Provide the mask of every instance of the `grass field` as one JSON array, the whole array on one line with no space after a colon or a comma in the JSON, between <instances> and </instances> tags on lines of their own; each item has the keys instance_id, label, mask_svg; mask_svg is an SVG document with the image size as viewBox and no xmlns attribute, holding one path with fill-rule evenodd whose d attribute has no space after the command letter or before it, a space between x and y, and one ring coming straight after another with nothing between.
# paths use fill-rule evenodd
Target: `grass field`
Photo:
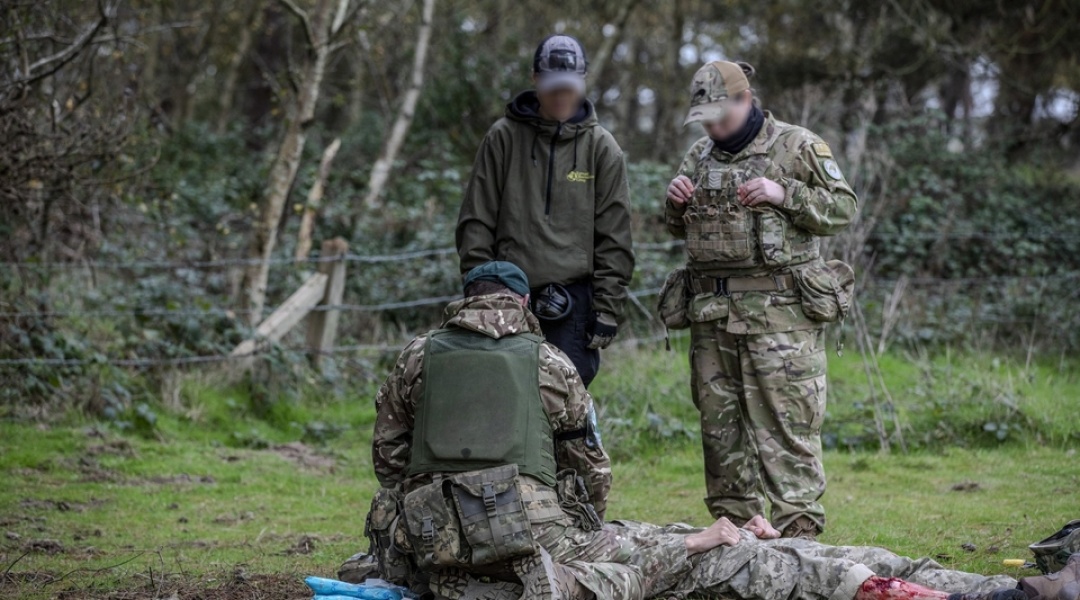
<instances>
[{"instance_id":1,"label":"grass field","mask_svg":"<svg viewBox=\"0 0 1080 600\"><path fill-rule=\"evenodd\" d=\"M303 574L331 575L343 558L367 546L361 535L368 501L376 483L370 469L371 382L354 394L291 403L257 419L243 390L221 390L200 377L189 377L157 411L155 428L142 436L72 414L47 423L0 421L0 470L6 484L0 488L0 596L11 597L184 597L299 597ZM1052 365L1029 366L944 355L921 362L890 356L883 366L912 439L921 434L922 404L952 394L964 412L946 420L959 430L994 414L969 401L973 387L1007 394L1026 425L1002 442L975 436L966 448L930 446L910 454L832 451L826 454L828 530L821 540L829 543L881 545L905 554L937 556L950 567L989 572L1019 572L1000 565L1003 558L1027 558L1026 545L1080 515L1076 398L1080 387L1071 374ZM685 359L680 354L622 350L607 356L610 367L593 386L603 413L607 445L617 460L609 517L706 524L698 442L685 386ZM830 419L859 423L865 378L856 356L833 361Z\"/></svg>"}]
</instances>

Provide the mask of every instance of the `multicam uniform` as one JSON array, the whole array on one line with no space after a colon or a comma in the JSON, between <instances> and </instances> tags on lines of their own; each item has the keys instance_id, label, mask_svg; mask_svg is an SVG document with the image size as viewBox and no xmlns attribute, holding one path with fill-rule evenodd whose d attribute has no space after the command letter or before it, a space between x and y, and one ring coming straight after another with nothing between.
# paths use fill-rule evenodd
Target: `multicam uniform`
<instances>
[{"instance_id":1,"label":"multicam uniform","mask_svg":"<svg viewBox=\"0 0 1080 600\"><path fill-rule=\"evenodd\" d=\"M538 376L539 395L554 435L562 438L555 446L555 461L560 469L573 469L583 478L592 504L602 518L611 484L610 460L599 442L599 435L589 417L592 400L573 366L563 353L553 346L544 343L539 345ZM373 463L376 475L384 487L398 487L410 491L432 481L432 473L410 473L416 406L424 391L424 352L430 334L418 336L401 353L393 371L383 384L376 398L377 417L373 442ZM468 298L447 306L444 328L468 331L496 340L524 334L536 335L540 331L537 319L510 296L491 295ZM486 373L469 373L478 381L486 377Z\"/></svg>"},{"instance_id":2,"label":"multicam uniform","mask_svg":"<svg viewBox=\"0 0 1080 600\"><path fill-rule=\"evenodd\" d=\"M535 337L540 331L538 320L511 296L493 295L468 298L448 306L444 330L420 336L406 347L376 398L377 414L373 443L373 466L383 489L376 497L368 526L377 547L379 535L393 535L397 546L408 549L410 566L381 566L383 577L398 578L419 567L431 576L431 587L448 597L462 570L433 563L453 563L465 550L447 545L421 549L426 525L433 540L441 527L458 527L441 521L438 513L425 521L425 511L441 512L440 500L429 501L415 491L429 489L432 482L454 479L454 490L468 489L466 468L481 469L480 489L490 486L493 510L502 511L506 483L490 475L498 461L486 462L479 454L493 455L491 448L514 437L536 440L538 434L548 436L548 445L531 449L509 450L516 468L515 494L520 496L528 532L520 532L522 517L499 512L495 520L480 519L480 527L503 528L504 538L514 538L496 552L524 537L547 549L560 564L561 585L583 584L603 591L605 585L636 585L637 571L624 565L585 568L574 560L604 559L603 552L571 547L583 537L596 537L581 527L600 529L611 482L610 463L592 421L592 401L571 361L559 350ZM506 348L526 349L532 347L535 357L531 391L509 381L505 395L496 394L495 401L506 403L506 413L522 398L535 398L547 422L530 421L525 431L509 431L501 410L493 409L478 417L472 403L488 401L483 391L499 373L469 366L468 361L481 361L490 353L509 370L515 369L515 358L506 356ZM426 385L432 377L449 377L428 357L434 342L449 336L457 346L443 366L456 367L456 376L474 383L455 390ZM419 415L456 400L459 415L447 410L440 423L423 424ZM461 428L472 430L457 437L473 452L458 451L461 461L440 450ZM499 565L483 565L464 571L504 576ZM389 504L383 500L389 492L395 498ZM410 540L408 534L413 528L419 533ZM480 552L478 543L470 549L473 554ZM514 413L529 413L529 405ZM444 471L435 470L442 460Z\"/></svg>"},{"instance_id":3,"label":"multicam uniform","mask_svg":"<svg viewBox=\"0 0 1080 600\"><path fill-rule=\"evenodd\" d=\"M747 531L741 544L687 557L684 535L700 530L681 525L664 528L636 522L601 523L610 482L609 460L589 424L590 398L571 364L560 351L536 338L537 320L510 296L493 295L469 298L449 306L445 329L418 337L404 350L378 395L372 459L382 488L376 496L368 522L383 577L401 583L421 583L441 598L517 600L525 590L513 580L518 564L535 565L541 547L551 559L546 568L558 598L626 599L703 597L734 597L747 599L848 600L871 573L904 577L948 591L991 589L1009 582L945 571L930 560L912 561L875 548L834 548L803 540L756 541ZM496 383L508 393L495 399L505 403L506 413L479 420L468 403L485 404L484 391ZM514 428L515 418L537 416L528 401L516 406L518 397L536 400L547 420L532 420L522 432ZM535 368L534 386L514 386L513 375L519 364ZM501 361L512 379L498 383L502 374L468 368L487 360ZM473 383L440 397L435 384L449 377ZM484 463L479 456L505 450L511 464ZM522 543L538 550L529 557L512 554ZM564 469L575 469L584 479L583 485L566 476ZM447 398L454 399L452 411L437 414ZM482 575L510 583L482 583L475 577ZM584 490L592 497L596 512L584 500ZM471 464L480 470L461 472Z\"/></svg>"},{"instance_id":4,"label":"multicam uniform","mask_svg":"<svg viewBox=\"0 0 1080 600\"><path fill-rule=\"evenodd\" d=\"M678 172L694 181L693 199L679 207L666 202L666 225L672 234L687 241L690 292L692 395L701 417L709 511L716 517L727 516L738 524L764 511L762 489L772 505L771 520L781 531L803 516L819 531L824 527L825 513L818 501L826 485L821 459L820 432L826 401L826 354L822 321L838 319L836 302L840 302L837 278L820 257L819 237L836 234L848 225L857 210L857 198L839 170L827 144L808 130L781 122L766 112L764 125L750 144L734 155L718 150L708 137L698 140L686 155ZM739 185L762 176L783 185L787 193L782 205L743 206L736 195Z\"/></svg>"}]
</instances>

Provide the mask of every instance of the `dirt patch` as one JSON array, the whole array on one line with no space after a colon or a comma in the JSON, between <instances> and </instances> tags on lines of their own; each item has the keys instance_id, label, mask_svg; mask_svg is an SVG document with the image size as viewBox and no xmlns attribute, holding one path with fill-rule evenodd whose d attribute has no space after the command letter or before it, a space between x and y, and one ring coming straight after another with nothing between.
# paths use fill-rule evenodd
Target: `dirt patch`
<instances>
[{"instance_id":1,"label":"dirt patch","mask_svg":"<svg viewBox=\"0 0 1080 600\"><path fill-rule=\"evenodd\" d=\"M169 476L155 476L147 478L141 482L157 484L213 484L217 482L211 475L192 476L185 473L180 473L182 474ZM130 483L139 483L139 481L133 481Z\"/></svg>"},{"instance_id":2,"label":"dirt patch","mask_svg":"<svg viewBox=\"0 0 1080 600\"><path fill-rule=\"evenodd\" d=\"M234 514L224 514L214 518L212 522L219 525L234 525L240 522L255 520L255 514L250 511L245 511Z\"/></svg>"},{"instance_id":3,"label":"dirt patch","mask_svg":"<svg viewBox=\"0 0 1080 600\"><path fill-rule=\"evenodd\" d=\"M271 450L286 459L296 464L302 468L325 471L333 473L336 463L332 457L321 454L311 447L301 442L292 442L272 447Z\"/></svg>"},{"instance_id":4,"label":"dirt patch","mask_svg":"<svg viewBox=\"0 0 1080 600\"><path fill-rule=\"evenodd\" d=\"M134 578L118 582L116 591L105 591L99 587L57 589L52 596L63 600L148 600L157 599L180 600L229 600L255 598L262 600L294 600L300 598L310 598L312 594L299 575L274 574L270 575L252 575L238 570L233 574L226 577L197 580L173 577L166 577L149 584L145 578Z\"/></svg>"},{"instance_id":5,"label":"dirt patch","mask_svg":"<svg viewBox=\"0 0 1080 600\"><path fill-rule=\"evenodd\" d=\"M32 553L40 553L52 555L64 553L66 548L57 540L53 539L34 539L26 542L23 546L24 551Z\"/></svg>"},{"instance_id":6,"label":"dirt patch","mask_svg":"<svg viewBox=\"0 0 1080 600\"><path fill-rule=\"evenodd\" d=\"M77 459L73 458L67 458L56 461L60 467L76 471L80 474L80 482L95 483L118 483L123 481L123 476L114 470L103 467L99 463L93 456L82 456Z\"/></svg>"},{"instance_id":7,"label":"dirt patch","mask_svg":"<svg viewBox=\"0 0 1080 600\"><path fill-rule=\"evenodd\" d=\"M81 513L88 509L97 507L103 505L107 501L91 498L88 502L82 503L73 501L46 499L36 499L29 498L21 500L19 506L22 508L32 510L56 510L62 512L74 512Z\"/></svg>"},{"instance_id":8,"label":"dirt patch","mask_svg":"<svg viewBox=\"0 0 1080 600\"><path fill-rule=\"evenodd\" d=\"M55 574L48 572L42 572L28 571L26 572L8 572L0 573L0 589L8 586L37 585L48 583L55 580Z\"/></svg>"},{"instance_id":9,"label":"dirt patch","mask_svg":"<svg viewBox=\"0 0 1080 600\"><path fill-rule=\"evenodd\" d=\"M307 555L312 553L315 549L317 544L322 543L322 538L312 535L301 535L293 545L284 550L281 554L286 555Z\"/></svg>"},{"instance_id":10,"label":"dirt patch","mask_svg":"<svg viewBox=\"0 0 1080 600\"><path fill-rule=\"evenodd\" d=\"M110 441L91 445L86 447L85 453L90 456L99 456L104 455L129 457L135 457L134 447L126 440L118 439Z\"/></svg>"},{"instance_id":11,"label":"dirt patch","mask_svg":"<svg viewBox=\"0 0 1080 600\"><path fill-rule=\"evenodd\" d=\"M12 469L10 471L13 475L21 477L31 477L41 475L47 472L46 469L39 467L23 467Z\"/></svg>"},{"instance_id":12,"label":"dirt patch","mask_svg":"<svg viewBox=\"0 0 1080 600\"><path fill-rule=\"evenodd\" d=\"M952 491L961 492L971 492L978 491L982 488L978 482L970 481L959 482L950 487Z\"/></svg>"},{"instance_id":13,"label":"dirt patch","mask_svg":"<svg viewBox=\"0 0 1080 600\"><path fill-rule=\"evenodd\" d=\"M47 522L47 518L40 516L33 516L22 514L13 514L0 517L0 527L4 527L17 525L25 523L31 523L36 524L40 527L43 523Z\"/></svg>"}]
</instances>

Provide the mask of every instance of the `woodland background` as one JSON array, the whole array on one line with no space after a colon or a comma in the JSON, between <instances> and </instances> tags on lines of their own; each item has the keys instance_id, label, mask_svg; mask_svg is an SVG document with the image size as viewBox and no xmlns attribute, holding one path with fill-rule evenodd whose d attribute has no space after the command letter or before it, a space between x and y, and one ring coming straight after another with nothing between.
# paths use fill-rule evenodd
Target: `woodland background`
<instances>
[{"instance_id":1,"label":"woodland background","mask_svg":"<svg viewBox=\"0 0 1080 600\"><path fill-rule=\"evenodd\" d=\"M591 387L616 478L608 513L620 518L705 524L699 426L689 392L686 332L674 332L669 353L653 312L657 288L684 253L665 233L661 218L664 189L698 130L681 127L690 77L702 62L723 57L756 65L755 87L764 107L825 137L861 200L859 221L828 244L828 253L856 266L858 307L828 339L847 342L843 356L830 355L828 412L823 428L829 521L822 542L881 546L967 570L1023 576L1031 571L1002 565L1002 558L1028 558L1027 546L1075 518L1080 432L1080 4L1074 0L707 0L552 2L489 0L0 0L0 474L0 598L302 598L304 575L333 576L340 561L366 546L362 527L375 481L369 458L375 392L406 340L440 321L441 305L461 292L452 232L469 167L481 138L513 94L528 87L532 49L551 31L580 37L590 56L589 98L628 156L637 262L630 316ZM322 242L339 236L349 243L343 298L337 343L328 354L312 353L301 326L252 359L228 355L317 268Z\"/></svg>"},{"instance_id":2,"label":"woodland background","mask_svg":"<svg viewBox=\"0 0 1080 600\"><path fill-rule=\"evenodd\" d=\"M620 341L652 351L664 334L650 315L657 285L683 255L661 227L664 185L699 131L681 127L689 79L701 62L721 58L748 60L759 70L754 83L765 109L819 133L831 144L862 202L859 223L830 243L830 253L857 266L860 304L842 334L865 361L870 396L854 400L871 434L837 437L883 447L909 423L899 421L879 358L972 350L1068 370L1080 344L1080 117L1080 5L1069 0L868 0L511 2L506 0L236 0L2 0L0 16L0 399L8 416L38 418L64 408L151 430L162 398L173 396L191 370L207 373L313 270L320 241L341 235L351 246L339 349L321 372L307 370L302 338L292 335L273 348L245 381L261 413L294 396L301 381L326 394L354 393L357 382L378 380L407 337L439 322L441 301L459 292L456 256L448 250L463 186L477 145L513 94L528 87L533 48L551 31L576 35L590 52L589 96L629 157L639 268L632 286L637 304ZM985 428L1028 422L1006 403Z\"/></svg>"}]
</instances>

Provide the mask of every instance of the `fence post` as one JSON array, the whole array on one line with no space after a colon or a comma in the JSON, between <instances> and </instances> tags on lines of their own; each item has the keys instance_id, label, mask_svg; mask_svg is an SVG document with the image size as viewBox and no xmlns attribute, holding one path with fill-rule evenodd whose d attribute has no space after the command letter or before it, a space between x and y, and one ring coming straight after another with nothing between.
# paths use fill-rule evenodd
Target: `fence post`
<instances>
[{"instance_id":1,"label":"fence post","mask_svg":"<svg viewBox=\"0 0 1080 600\"><path fill-rule=\"evenodd\" d=\"M341 237L322 242L320 258L325 260L318 264L318 271L327 275L328 279L321 305L339 305L342 301L345 287L346 269L345 255L348 251L348 242ZM322 369L322 361L326 354L332 350L334 346L340 314L338 310L313 311L308 317L307 342L313 366L318 369Z\"/></svg>"}]
</instances>

